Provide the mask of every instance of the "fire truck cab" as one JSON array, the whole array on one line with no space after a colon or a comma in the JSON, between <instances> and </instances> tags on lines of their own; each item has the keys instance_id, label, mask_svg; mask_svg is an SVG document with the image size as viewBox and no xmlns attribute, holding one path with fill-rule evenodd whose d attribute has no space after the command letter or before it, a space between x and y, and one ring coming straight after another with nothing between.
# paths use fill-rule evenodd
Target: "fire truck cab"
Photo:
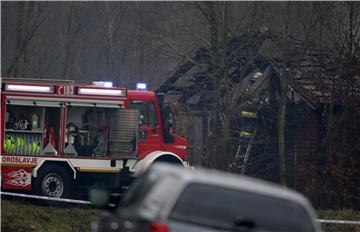
<instances>
[{"instance_id":1,"label":"fire truck cab","mask_svg":"<svg viewBox=\"0 0 360 232\"><path fill-rule=\"evenodd\" d=\"M93 187L106 189L117 193L132 177L148 168L154 162L162 161L185 165L188 146L186 139L172 133L168 124L168 110L164 103L163 95L148 91L138 91L115 87L107 82L95 82L90 85L84 84L77 84L73 81L62 80L25 79L2 78L1 89L1 111L0 115L1 129L0 137L1 167L1 182L3 190L30 190L36 194L51 197L73 197L77 195L86 195L88 189Z\"/></svg>"}]
</instances>

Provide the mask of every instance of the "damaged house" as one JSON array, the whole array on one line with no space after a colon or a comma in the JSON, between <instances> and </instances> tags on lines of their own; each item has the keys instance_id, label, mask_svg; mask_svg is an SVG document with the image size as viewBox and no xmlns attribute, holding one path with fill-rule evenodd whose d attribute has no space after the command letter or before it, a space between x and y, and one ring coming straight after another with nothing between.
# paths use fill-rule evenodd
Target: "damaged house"
<instances>
[{"instance_id":1,"label":"damaged house","mask_svg":"<svg viewBox=\"0 0 360 232\"><path fill-rule=\"evenodd\" d=\"M286 186L299 190L311 198L315 205L325 194L327 199L324 204L329 204L340 193L326 194L327 188L332 189L338 185L348 183L359 186L360 149L360 64L346 65L349 61L329 50L316 48L303 41L288 37L284 39L280 34L267 31L263 31L253 34L245 33L229 40L222 58L210 48L201 48L196 51L194 56L186 59L158 90L167 93L180 109L182 121L187 125L180 126L190 141L192 155L189 161L194 165L209 166L249 175L277 182L279 181L279 167L282 161L279 154L283 140ZM355 189L347 189L344 204L355 201L360 202ZM229 140L223 140L224 132L229 134ZM225 142L227 149L220 149ZM215 64L220 60L222 65ZM280 124L282 116L284 123Z\"/></svg>"}]
</instances>

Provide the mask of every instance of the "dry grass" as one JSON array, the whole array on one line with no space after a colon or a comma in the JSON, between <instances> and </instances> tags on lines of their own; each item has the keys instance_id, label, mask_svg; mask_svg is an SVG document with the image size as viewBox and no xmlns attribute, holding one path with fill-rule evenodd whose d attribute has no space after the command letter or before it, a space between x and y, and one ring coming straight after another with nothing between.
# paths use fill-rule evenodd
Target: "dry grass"
<instances>
[{"instance_id":1,"label":"dry grass","mask_svg":"<svg viewBox=\"0 0 360 232\"><path fill-rule=\"evenodd\" d=\"M35 204L28 201L22 201L6 199L1 199L1 231L37 232L40 231L54 232L73 231L90 231L91 227L90 226L92 221L95 221L100 214L101 210L94 209L87 207L76 208L74 207L54 207Z\"/></svg>"},{"instance_id":2,"label":"dry grass","mask_svg":"<svg viewBox=\"0 0 360 232\"><path fill-rule=\"evenodd\" d=\"M335 211L328 210L324 211L318 211L319 217L319 218L324 219L343 220L356 221L360 221L360 211L347 210ZM331 224L323 224L322 227L323 232L360 232L360 225L351 225Z\"/></svg>"},{"instance_id":3,"label":"dry grass","mask_svg":"<svg viewBox=\"0 0 360 232\"><path fill-rule=\"evenodd\" d=\"M101 215L101 210L95 209L88 207L54 207L35 204L29 201L25 201L8 199L1 199L1 231L36 232L40 231L51 232L59 232L74 231L78 232L85 231L90 231L90 226L91 222L96 220ZM324 219L353 220L360 221L360 211L345 210L339 211L326 211L318 211L319 218ZM360 232L360 225L345 225L323 224L322 227L323 232Z\"/></svg>"}]
</instances>

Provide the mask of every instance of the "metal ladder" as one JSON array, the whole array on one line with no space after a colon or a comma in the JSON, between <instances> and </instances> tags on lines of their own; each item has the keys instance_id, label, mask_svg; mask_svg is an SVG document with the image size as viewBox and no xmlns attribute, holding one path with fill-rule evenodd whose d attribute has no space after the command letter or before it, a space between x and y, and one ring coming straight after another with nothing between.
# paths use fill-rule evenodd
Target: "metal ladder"
<instances>
[{"instance_id":1,"label":"metal ladder","mask_svg":"<svg viewBox=\"0 0 360 232\"><path fill-rule=\"evenodd\" d=\"M246 110L242 110L241 113L241 119L242 119L240 135L240 141L235 157L235 162L238 169L241 169L241 174L245 174L247 163L248 163L251 150L256 135L257 125L258 114L256 109L250 109Z\"/></svg>"},{"instance_id":2,"label":"metal ladder","mask_svg":"<svg viewBox=\"0 0 360 232\"><path fill-rule=\"evenodd\" d=\"M245 174L246 169L251 151L254 140L256 136L257 128L257 126L255 126L251 134L251 137L244 141L239 143L235 157L235 162L237 166L238 169L241 169L241 174ZM244 146L245 144L245 147L241 147Z\"/></svg>"}]
</instances>

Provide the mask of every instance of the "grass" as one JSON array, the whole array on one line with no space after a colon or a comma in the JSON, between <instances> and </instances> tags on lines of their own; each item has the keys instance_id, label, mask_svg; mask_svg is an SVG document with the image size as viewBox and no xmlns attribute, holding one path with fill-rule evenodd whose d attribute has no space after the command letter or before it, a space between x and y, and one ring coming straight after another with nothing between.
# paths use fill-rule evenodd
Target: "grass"
<instances>
[{"instance_id":1,"label":"grass","mask_svg":"<svg viewBox=\"0 0 360 232\"><path fill-rule=\"evenodd\" d=\"M344 220L355 221L360 221L360 211L348 210L333 211L329 210L323 210L317 212L320 219ZM351 225L331 224L322 224L322 228L323 232L360 232L360 225Z\"/></svg>"},{"instance_id":2,"label":"grass","mask_svg":"<svg viewBox=\"0 0 360 232\"><path fill-rule=\"evenodd\" d=\"M101 215L101 210L90 208L92 207L54 207L35 204L29 201L16 200L10 199L1 199L1 231L35 232L61 232L74 231L79 232L91 230L91 222L95 221ZM337 211L323 210L317 212L320 219L355 220L360 221L360 211L345 210ZM323 232L360 232L360 225L321 224Z\"/></svg>"},{"instance_id":3,"label":"grass","mask_svg":"<svg viewBox=\"0 0 360 232\"><path fill-rule=\"evenodd\" d=\"M67 206L69 207L54 207L35 204L27 201L22 201L6 199L1 199L1 231L36 232L40 231L49 232L84 231L91 231L91 222L96 220L101 215L101 210L85 207L78 208Z\"/></svg>"}]
</instances>

